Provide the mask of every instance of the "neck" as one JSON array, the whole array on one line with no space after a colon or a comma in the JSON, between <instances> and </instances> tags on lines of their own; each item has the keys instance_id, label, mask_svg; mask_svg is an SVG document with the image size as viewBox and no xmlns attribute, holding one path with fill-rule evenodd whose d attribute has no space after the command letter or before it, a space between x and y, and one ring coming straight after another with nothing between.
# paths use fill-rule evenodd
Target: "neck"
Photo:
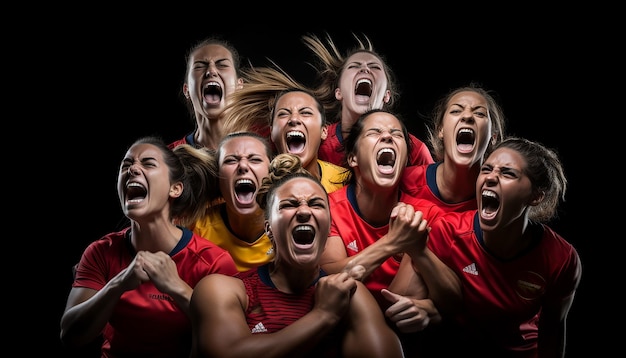
<instances>
[{"instance_id":1,"label":"neck","mask_svg":"<svg viewBox=\"0 0 626 358\"><path fill-rule=\"evenodd\" d=\"M269 271L272 281L277 289L282 292L291 294L301 292L309 287L319 278L320 272L320 266L318 265L311 267L290 267L286 269L281 269L280 262L274 262L270 264L270 271Z\"/></svg>"}]
</instances>

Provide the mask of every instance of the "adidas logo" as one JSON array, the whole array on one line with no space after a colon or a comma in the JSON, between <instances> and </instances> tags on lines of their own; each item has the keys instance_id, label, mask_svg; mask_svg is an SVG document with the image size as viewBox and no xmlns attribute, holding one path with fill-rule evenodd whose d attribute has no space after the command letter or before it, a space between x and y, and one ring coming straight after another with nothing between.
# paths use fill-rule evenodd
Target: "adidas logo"
<instances>
[{"instance_id":1,"label":"adidas logo","mask_svg":"<svg viewBox=\"0 0 626 358\"><path fill-rule=\"evenodd\" d=\"M465 272L474 275L478 276L478 271L477 271L475 263L473 263L463 268L463 272Z\"/></svg>"},{"instance_id":2,"label":"adidas logo","mask_svg":"<svg viewBox=\"0 0 626 358\"><path fill-rule=\"evenodd\" d=\"M347 245L347 249L348 249L355 252L359 252L359 250L356 243L356 240L354 240Z\"/></svg>"},{"instance_id":3,"label":"adidas logo","mask_svg":"<svg viewBox=\"0 0 626 358\"><path fill-rule=\"evenodd\" d=\"M259 324L254 325L256 326L251 330L251 333L258 333L267 332L267 330L261 322L257 323Z\"/></svg>"},{"instance_id":4,"label":"adidas logo","mask_svg":"<svg viewBox=\"0 0 626 358\"><path fill-rule=\"evenodd\" d=\"M267 256L271 256L274 252L274 248L272 246L271 249L270 247L266 253Z\"/></svg>"}]
</instances>

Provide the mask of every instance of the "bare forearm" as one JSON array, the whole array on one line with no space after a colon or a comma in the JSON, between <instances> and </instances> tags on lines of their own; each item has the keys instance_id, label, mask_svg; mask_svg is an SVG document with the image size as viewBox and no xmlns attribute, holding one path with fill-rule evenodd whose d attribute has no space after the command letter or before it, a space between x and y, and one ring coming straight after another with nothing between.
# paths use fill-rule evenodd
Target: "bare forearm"
<instances>
[{"instance_id":1,"label":"bare forearm","mask_svg":"<svg viewBox=\"0 0 626 358\"><path fill-rule=\"evenodd\" d=\"M91 342L102 332L121 296L124 291L112 281L88 299L66 310L61 319L61 340L66 344L70 346L80 346Z\"/></svg>"},{"instance_id":2,"label":"bare forearm","mask_svg":"<svg viewBox=\"0 0 626 358\"><path fill-rule=\"evenodd\" d=\"M189 307L191 296L194 290L187 284L181 280L179 288L174 292L169 293L174 300L176 304L180 309L183 312L190 318L190 307Z\"/></svg>"},{"instance_id":3,"label":"bare forearm","mask_svg":"<svg viewBox=\"0 0 626 358\"><path fill-rule=\"evenodd\" d=\"M349 271L353 268L359 265L363 267L365 271L361 270L359 276L354 278L361 280L361 281L365 279L384 262L393 255L397 253L396 248L392 246L387 238L387 234L377 241L364 249L357 254L346 258L340 261L335 262L328 265L324 265L324 269L328 271L326 266L330 266L331 272Z\"/></svg>"}]
</instances>

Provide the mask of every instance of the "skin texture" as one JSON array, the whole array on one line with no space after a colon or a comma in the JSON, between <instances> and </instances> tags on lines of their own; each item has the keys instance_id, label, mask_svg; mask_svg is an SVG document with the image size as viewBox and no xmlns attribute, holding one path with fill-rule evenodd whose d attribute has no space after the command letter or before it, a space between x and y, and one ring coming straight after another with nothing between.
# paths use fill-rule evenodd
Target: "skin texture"
<instances>
[{"instance_id":1,"label":"skin texture","mask_svg":"<svg viewBox=\"0 0 626 358\"><path fill-rule=\"evenodd\" d=\"M218 154L219 187L226 204L226 210L230 228L240 239L251 242L257 239L264 229L264 220L263 211L258 205L255 199L256 193L249 195L245 200L237 194L236 188L239 181L244 180L251 181L257 191L260 186L263 178L268 175L270 159L268 155L266 145L255 138L248 136L243 136L232 138L222 144Z\"/></svg>"},{"instance_id":2,"label":"skin texture","mask_svg":"<svg viewBox=\"0 0 626 358\"><path fill-rule=\"evenodd\" d=\"M419 237L427 235L427 223L421 211L415 209L412 205L399 201L399 184L407 162L408 152L405 129L399 119L392 114L384 111L370 113L362 119L360 133L350 134L357 136L354 152L348 153L348 163L353 170L357 203L360 214L370 225L379 226L389 224L389 232L354 256L348 256L343 239L339 236L330 236L322 257L322 267L328 272L349 272L360 280L364 280L387 259L392 255L401 254L405 246L409 245ZM403 286L399 292L385 290L384 295L391 305L385 312L387 317L399 327L401 331L412 332L423 330L429 323L429 313L436 317L436 310L426 311L425 307L434 308L430 303L417 303L418 299L427 299L427 291L423 291L413 299L403 296ZM393 152L395 159L392 166L380 166L377 161L378 153L384 150ZM417 279L411 283L417 287L424 287Z\"/></svg>"},{"instance_id":3,"label":"skin texture","mask_svg":"<svg viewBox=\"0 0 626 358\"><path fill-rule=\"evenodd\" d=\"M528 229L534 208L542 205L550 197L558 196L560 190L564 192L565 182L559 162L550 156L538 157L546 153L536 144L530 144L526 147L529 154L525 154L514 147L516 139L504 140L485 160L475 183L478 212L483 241L486 250L493 256L503 260L513 260L532 253L527 251L535 239ZM542 296L538 326L538 357L564 357L565 353L566 318L571 307L581 274L581 268L578 254L574 253L575 260L571 264L570 271L551 279L552 284L560 289L545 287L547 293L553 290L567 292L559 280L572 280L567 286L573 288L571 292L558 294L553 293ZM413 267L422 274L430 290L449 299L462 300L461 282L452 271L446 268L426 245L427 240L418 240L408 253L412 259ZM410 260L404 260L399 276L412 273L408 269ZM553 201L548 204L553 213L556 209L557 201ZM529 160L533 160L532 175L529 167ZM539 153L537 158L526 157L535 153Z\"/></svg>"},{"instance_id":4,"label":"skin texture","mask_svg":"<svg viewBox=\"0 0 626 358\"><path fill-rule=\"evenodd\" d=\"M442 127L437 132L438 137L443 140L444 150L444 163L437 168L437 183L441 196L448 202L459 202L475 196L474 184L482 163L483 157L492 138L492 127L486 100L480 94L466 90L457 94L451 98L448 104ZM471 129L475 136L474 144L470 147L457 145L457 133L462 129Z\"/></svg>"},{"instance_id":5,"label":"skin texture","mask_svg":"<svg viewBox=\"0 0 626 358\"><path fill-rule=\"evenodd\" d=\"M390 98L390 92L387 88L388 82L384 69L382 61L376 56L368 52L357 52L346 59L345 64L340 75L339 86L335 91L335 98L341 102L341 115L342 131L347 134L360 115L371 109L381 109L385 103L389 102ZM371 96L356 95L355 91L357 82L364 79L370 80L372 84L372 91Z\"/></svg>"},{"instance_id":6,"label":"skin texture","mask_svg":"<svg viewBox=\"0 0 626 358\"><path fill-rule=\"evenodd\" d=\"M163 151L154 144L139 142L129 148L120 165L117 182L117 189L121 207L124 213L130 220L130 243L137 254L128 266L113 277L99 290L83 287L73 287L68 297L65 311L61 320L61 340L71 346L79 346L89 343L99 336L112 315L123 293L136 289L145 282L152 282L159 291L172 298L181 311L188 315L188 307L192 292L192 286L179 277L176 263L167 253L171 252L178 243L182 235L182 230L173 223L171 212L171 202L182 195L184 187L183 181L170 180L170 169L164 159Z\"/></svg>"},{"instance_id":7,"label":"skin texture","mask_svg":"<svg viewBox=\"0 0 626 358\"><path fill-rule=\"evenodd\" d=\"M342 350L345 357L402 357L402 352L399 340L386 324L374 299L366 288L347 273L341 273L320 278L316 286L315 303L312 310L290 325L276 332L260 334L252 334L247 324L245 314L248 303L245 287L240 279L219 275L211 275L205 278L197 285L191 300L192 320L194 327L194 346L193 357L215 356L226 357L257 357L261 351L264 357L288 357L305 355L327 334L338 324L346 325ZM298 177L290 179L277 188L267 207L266 231L275 240L276 257L269 269L271 280L279 291L295 294L309 286L319 275L319 261L327 238L330 225L330 215L326 192L315 179ZM315 237L311 245L298 245L292 238L295 227L308 228L314 231Z\"/></svg>"},{"instance_id":8,"label":"skin texture","mask_svg":"<svg viewBox=\"0 0 626 358\"><path fill-rule=\"evenodd\" d=\"M194 137L196 143L211 149L215 149L222 137L223 113L231 94L243 85L243 79L239 78L231 52L225 47L218 44L209 44L197 49L189 56L187 74L182 90L186 99L191 102L197 127ZM209 83L220 87L221 95L210 96L204 97L204 89Z\"/></svg>"},{"instance_id":9,"label":"skin texture","mask_svg":"<svg viewBox=\"0 0 626 358\"><path fill-rule=\"evenodd\" d=\"M321 177L320 169L317 163L317 154L321 141L325 139L327 135L326 127L316 101L311 95L301 91L294 91L282 95L276 102L270 130L271 132L271 141L275 146L278 153L290 153L299 156L304 167L319 178ZM297 150L290 148L287 140L288 134L293 131L300 132L304 137L306 142L303 148Z\"/></svg>"}]
</instances>

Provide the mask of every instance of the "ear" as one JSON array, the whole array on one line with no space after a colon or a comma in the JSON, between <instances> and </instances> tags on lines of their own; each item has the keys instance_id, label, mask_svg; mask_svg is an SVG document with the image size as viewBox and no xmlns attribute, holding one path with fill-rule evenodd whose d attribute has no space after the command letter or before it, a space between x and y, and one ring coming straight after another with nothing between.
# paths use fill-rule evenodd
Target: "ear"
<instances>
[{"instance_id":1,"label":"ear","mask_svg":"<svg viewBox=\"0 0 626 358\"><path fill-rule=\"evenodd\" d=\"M442 128L438 130L438 134L437 135L438 139L442 139L443 137L443 126Z\"/></svg>"},{"instance_id":2,"label":"ear","mask_svg":"<svg viewBox=\"0 0 626 358\"><path fill-rule=\"evenodd\" d=\"M243 78L238 78L237 82L236 89L239 89L243 88L244 82Z\"/></svg>"},{"instance_id":3,"label":"ear","mask_svg":"<svg viewBox=\"0 0 626 358\"><path fill-rule=\"evenodd\" d=\"M343 99L341 92L341 89L340 88L336 88L335 91L335 98L340 101Z\"/></svg>"},{"instance_id":4,"label":"ear","mask_svg":"<svg viewBox=\"0 0 626 358\"><path fill-rule=\"evenodd\" d=\"M189 88L187 83L184 83L182 89L183 94L188 101L190 98L189 92Z\"/></svg>"},{"instance_id":5,"label":"ear","mask_svg":"<svg viewBox=\"0 0 626 358\"><path fill-rule=\"evenodd\" d=\"M359 166L358 165L358 161L356 160L356 156L352 154L348 155L347 156L347 162L348 166L353 167Z\"/></svg>"},{"instance_id":6,"label":"ear","mask_svg":"<svg viewBox=\"0 0 626 358\"><path fill-rule=\"evenodd\" d=\"M266 220L264 224L265 230L266 233L269 238L273 241L273 233L268 221Z\"/></svg>"},{"instance_id":7,"label":"ear","mask_svg":"<svg viewBox=\"0 0 626 358\"><path fill-rule=\"evenodd\" d=\"M327 125L323 125L321 129L321 139L324 140L327 138L328 133L328 129Z\"/></svg>"},{"instance_id":8,"label":"ear","mask_svg":"<svg viewBox=\"0 0 626 358\"><path fill-rule=\"evenodd\" d=\"M544 200L545 196L545 192L543 191L533 190L532 198L531 199L529 203L529 205L533 206L537 206L538 205Z\"/></svg>"},{"instance_id":9,"label":"ear","mask_svg":"<svg viewBox=\"0 0 626 358\"><path fill-rule=\"evenodd\" d=\"M497 143L497 135L495 132L493 135L492 133L491 144L493 146L495 146Z\"/></svg>"},{"instance_id":10,"label":"ear","mask_svg":"<svg viewBox=\"0 0 626 358\"><path fill-rule=\"evenodd\" d=\"M385 94L383 98L384 103L389 103L389 102L391 98L391 91L386 89Z\"/></svg>"},{"instance_id":11,"label":"ear","mask_svg":"<svg viewBox=\"0 0 626 358\"><path fill-rule=\"evenodd\" d=\"M184 186L182 182L178 182L176 183L171 185L170 187L169 196L172 198L176 198L180 196L182 194Z\"/></svg>"}]
</instances>

